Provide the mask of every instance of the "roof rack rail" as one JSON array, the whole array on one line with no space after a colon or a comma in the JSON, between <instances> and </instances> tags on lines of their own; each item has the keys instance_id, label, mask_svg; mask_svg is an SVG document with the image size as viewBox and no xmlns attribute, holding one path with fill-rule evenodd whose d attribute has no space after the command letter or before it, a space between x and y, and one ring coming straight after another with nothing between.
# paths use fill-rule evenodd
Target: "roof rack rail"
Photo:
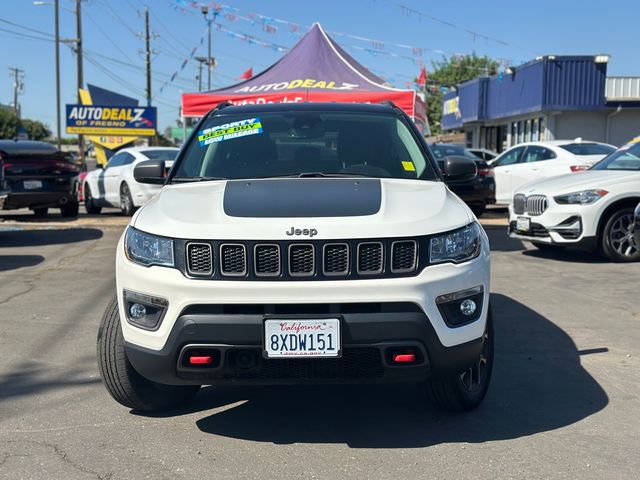
<instances>
[{"instance_id":1,"label":"roof rack rail","mask_svg":"<svg viewBox=\"0 0 640 480\"><path fill-rule=\"evenodd\" d=\"M381 104L389 106L393 109L397 111L402 111L393 101L389 100L384 100L379 103Z\"/></svg>"}]
</instances>

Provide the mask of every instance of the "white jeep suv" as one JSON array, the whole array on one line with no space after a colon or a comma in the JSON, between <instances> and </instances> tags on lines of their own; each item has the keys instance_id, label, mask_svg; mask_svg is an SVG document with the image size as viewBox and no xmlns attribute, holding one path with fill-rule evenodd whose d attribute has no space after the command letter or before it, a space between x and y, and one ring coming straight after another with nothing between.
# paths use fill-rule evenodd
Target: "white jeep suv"
<instances>
[{"instance_id":1,"label":"white jeep suv","mask_svg":"<svg viewBox=\"0 0 640 480\"><path fill-rule=\"evenodd\" d=\"M633 235L633 212L640 199L640 136L636 140L622 147L586 171L527 184L517 191L509 208L510 216L509 233L511 237L529 241L539 248L555 248L565 246L576 246L594 250L598 249L611 261L626 262L640 260L640 247Z\"/></svg>"},{"instance_id":2,"label":"white jeep suv","mask_svg":"<svg viewBox=\"0 0 640 480\"><path fill-rule=\"evenodd\" d=\"M201 385L396 382L419 382L438 407L459 411L472 409L482 401L488 388L493 362L493 339L489 300L490 254L487 236L468 207L449 191L424 140L409 118L393 104L375 105L305 103L272 105L220 106L205 115L178 156L167 179L163 161L146 161L134 169L138 182L166 184L160 192L136 213L118 244L116 258L117 293L104 315L98 336L98 361L104 384L115 400L135 410L162 410L176 407L193 397ZM455 157L445 160L444 174L458 180L473 178L476 169L474 161Z\"/></svg>"}]
</instances>

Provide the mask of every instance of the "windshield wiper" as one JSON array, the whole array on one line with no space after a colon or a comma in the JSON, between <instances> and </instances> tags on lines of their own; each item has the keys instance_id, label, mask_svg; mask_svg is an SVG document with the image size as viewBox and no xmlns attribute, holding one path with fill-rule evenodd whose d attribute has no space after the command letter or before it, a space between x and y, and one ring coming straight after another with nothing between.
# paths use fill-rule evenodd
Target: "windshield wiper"
<instances>
[{"instance_id":1,"label":"windshield wiper","mask_svg":"<svg viewBox=\"0 0 640 480\"><path fill-rule=\"evenodd\" d=\"M215 177L202 176L198 177L175 177L171 179L171 183L184 183L193 182L208 181L223 180L227 180L227 178L221 177Z\"/></svg>"}]
</instances>

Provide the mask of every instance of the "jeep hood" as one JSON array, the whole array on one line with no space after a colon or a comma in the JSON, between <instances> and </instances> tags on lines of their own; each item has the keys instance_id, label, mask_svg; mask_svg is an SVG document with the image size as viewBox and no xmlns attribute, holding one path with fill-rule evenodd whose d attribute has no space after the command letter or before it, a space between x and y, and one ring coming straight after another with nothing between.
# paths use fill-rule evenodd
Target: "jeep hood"
<instances>
[{"instance_id":1,"label":"jeep hood","mask_svg":"<svg viewBox=\"0 0 640 480\"><path fill-rule=\"evenodd\" d=\"M590 170L584 172L568 174L526 184L517 189L517 193L522 193L526 195L534 194L543 194L552 196L592 189L606 189L618 184L635 181L636 182L640 181L640 173L634 171L622 170Z\"/></svg>"},{"instance_id":2,"label":"jeep hood","mask_svg":"<svg viewBox=\"0 0 640 480\"><path fill-rule=\"evenodd\" d=\"M443 232L464 226L474 219L467 207L441 182L394 179L346 178L277 178L279 179L213 181L168 185L139 211L132 221L134 227L146 232L169 237L191 239L258 240L304 239L309 237L288 237L285 232L294 229L317 229L314 239L335 239L415 236Z\"/></svg>"}]
</instances>

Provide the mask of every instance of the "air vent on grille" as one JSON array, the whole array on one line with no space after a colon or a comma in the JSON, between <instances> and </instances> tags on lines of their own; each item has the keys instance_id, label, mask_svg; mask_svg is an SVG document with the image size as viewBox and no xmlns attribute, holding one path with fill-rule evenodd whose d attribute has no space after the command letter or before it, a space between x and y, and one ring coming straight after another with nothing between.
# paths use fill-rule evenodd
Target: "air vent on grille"
<instances>
[{"instance_id":1,"label":"air vent on grille","mask_svg":"<svg viewBox=\"0 0 640 480\"><path fill-rule=\"evenodd\" d=\"M405 272L409 272L414 270L416 266L417 254L417 246L415 241L411 240L407 241L397 241L392 243L391 271L395 273Z\"/></svg>"},{"instance_id":2,"label":"air vent on grille","mask_svg":"<svg viewBox=\"0 0 640 480\"><path fill-rule=\"evenodd\" d=\"M294 244L289 246L289 273L293 276L310 276L314 274L315 268L314 247L310 244Z\"/></svg>"},{"instance_id":3,"label":"air vent on grille","mask_svg":"<svg viewBox=\"0 0 640 480\"><path fill-rule=\"evenodd\" d=\"M323 252L323 273L328 276L345 275L349 273L349 250L347 244L325 244Z\"/></svg>"},{"instance_id":4,"label":"air vent on grille","mask_svg":"<svg viewBox=\"0 0 640 480\"><path fill-rule=\"evenodd\" d=\"M245 246L241 244L224 244L220 246L220 267L222 275L231 276L240 276L245 275L247 271L246 252Z\"/></svg>"},{"instance_id":5,"label":"air vent on grille","mask_svg":"<svg viewBox=\"0 0 640 480\"><path fill-rule=\"evenodd\" d=\"M280 250L278 245L272 244L261 244L255 246L255 274L258 276L278 276L280 273Z\"/></svg>"},{"instance_id":6,"label":"air vent on grille","mask_svg":"<svg viewBox=\"0 0 640 480\"><path fill-rule=\"evenodd\" d=\"M532 195L526 198L526 209L529 214L533 216L537 216L543 214L547 208L548 202L546 196L542 195Z\"/></svg>"},{"instance_id":7,"label":"air vent on grille","mask_svg":"<svg viewBox=\"0 0 640 480\"><path fill-rule=\"evenodd\" d=\"M358 257L357 266L359 274L377 274L382 272L383 268L383 246L381 242L370 242L368 243L362 243L358 245Z\"/></svg>"},{"instance_id":8,"label":"air vent on grille","mask_svg":"<svg viewBox=\"0 0 640 480\"><path fill-rule=\"evenodd\" d=\"M213 268L212 249L210 244L206 243L187 243L187 269L189 274L203 276L213 274Z\"/></svg>"},{"instance_id":9,"label":"air vent on grille","mask_svg":"<svg viewBox=\"0 0 640 480\"><path fill-rule=\"evenodd\" d=\"M514 196L513 205L514 213L517 214L522 214L525 212L526 204L526 196L522 194L518 194Z\"/></svg>"}]
</instances>

